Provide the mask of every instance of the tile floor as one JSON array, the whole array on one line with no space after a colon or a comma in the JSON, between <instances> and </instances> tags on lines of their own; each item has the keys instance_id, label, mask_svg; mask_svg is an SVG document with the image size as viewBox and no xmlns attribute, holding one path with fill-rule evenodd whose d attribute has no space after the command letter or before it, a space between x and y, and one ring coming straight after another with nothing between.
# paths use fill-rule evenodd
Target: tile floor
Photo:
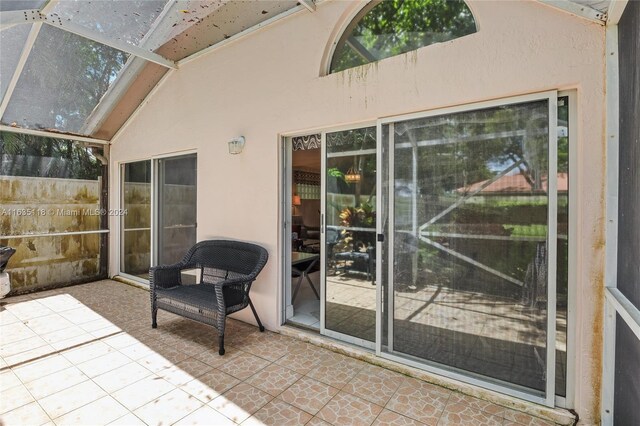
<instances>
[{"instance_id":1,"label":"tile floor","mask_svg":"<svg viewBox=\"0 0 640 426\"><path fill-rule=\"evenodd\" d=\"M159 313L157 330L149 326L149 297L146 291L112 281L106 280L73 287L4 299L0 308L0 420L5 425L144 425L234 425L422 425L540 425L549 423L523 413L467 396L275 333L259 333L255 327L231 319L228 326L226 356L217 356L215 329L163 312Z\"/></svg>"}]
</instances>

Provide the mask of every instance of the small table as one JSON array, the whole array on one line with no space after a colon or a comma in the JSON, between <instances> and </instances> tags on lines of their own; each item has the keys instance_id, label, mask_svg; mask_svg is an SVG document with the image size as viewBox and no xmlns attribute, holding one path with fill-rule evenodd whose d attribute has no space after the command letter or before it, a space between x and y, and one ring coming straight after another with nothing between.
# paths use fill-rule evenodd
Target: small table
<instances>
[{"instance_id":1,"label":"small table","mask_svg":"<svg viewBox=\"0 0 640 426\"><path fill-rule=\"evenodd\" d=\"M301 287L303 278L306 278L316 297L320 299L319 295L308 275L308 274L320 259L320 255L316 253L296 252L295 251L291 253L291 265L292 275L299 278L296 284L292 298L292 305Z\"/></svg>"}]
</instances>

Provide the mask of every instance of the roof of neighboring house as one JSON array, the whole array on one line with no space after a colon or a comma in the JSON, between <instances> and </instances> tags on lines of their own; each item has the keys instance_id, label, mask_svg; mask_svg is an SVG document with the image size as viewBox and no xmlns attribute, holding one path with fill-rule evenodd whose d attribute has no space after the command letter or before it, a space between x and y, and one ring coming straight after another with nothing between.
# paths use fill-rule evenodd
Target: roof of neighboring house
<instances>
[{"instance_id":1,"label":"roof of neighboring house","mask_svg":"<svg viewBox=\"0 0 640 426\"><path fill-rule=\"evenodd\" d=\"M502 177L487 185L484 189L479 190L491 180L486 180L474 183L456 190L459 193L470 193L478 191L482 195L512 194L538 192L546 192L547 186L547 178L543 176L542 183L542 188L534 189L533 186L522 173L515 175L507 175ZM557 173L557 182L558 192L568 192L568 173Z\"/></svg>"}]
</instances>

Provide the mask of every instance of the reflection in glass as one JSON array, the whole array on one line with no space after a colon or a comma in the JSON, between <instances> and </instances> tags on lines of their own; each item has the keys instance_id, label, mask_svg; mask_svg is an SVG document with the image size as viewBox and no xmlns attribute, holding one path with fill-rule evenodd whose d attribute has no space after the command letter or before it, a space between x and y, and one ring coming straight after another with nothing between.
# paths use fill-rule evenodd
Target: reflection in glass
<instances>
[{"instance_id":1,"label":"reflection in glass","mask_svg":"<svg viewBox=\"0 0 640 426\"><path fill-rule=\"evenodd\" d=\"M127 212L123 217L123 238L121 272L147 279L150 265L151 227L151 161L141 161L124 164L124 178L122 191L123 195L123 209Z\"/></svg>"},{"instance_id":2,"label":"reflection in glass","mask_svg":"<svg viewBox=\"0 0 640 426\"><path fill-rule=\"evenodd\" d=\"M569 245L569 127L569 97L558 98L558 183L557 198L558 202L557 247L557 276L556 280L557 290L556 343L556 395L566 396L567 358L568 302L568 287L569 275L568 271Z\"/></svg>"},{"instance_id":3,"label":"reflection in glass","mask_svg":"<svg viewBox=\"0 0 640 426\"><path fill-rule=\"evenodd\" d=\"M356 16L339 41L332 59L330 72L334 73L414 50L424 46L447 41L476 32L476 25L471 11L463 0L412 0L408 1L373 1Z\"/></svg>"},{"instance_id":4,"label":"reflection in glass","mask_svg":"<svg viewBox=\"0 0 640 426\"><path fill-rule=\"evenodd\" d=\"M40 31L2 119L2 123L27 128L47 130L51 129L65 132L82 133L85 122L109 87L114 82L128 58L129 54L48 25L43 25Z\"/></svg>"},{"instance_id":5,"label":"reflection in glass","mask_svg":"<svg viewBox=\"0 0 640 426\"><path fill-rule=\"evenodd\" d=\"M197 189L196 185L197 167L197 160L196 155L185 156L158 160L158 258L158 264L163 265L176 263L182 259L186 253L196 242L196 209Z\"/></svg>"},{"instance_id":6,"label":"reflection in glass","mask_svg":"<svg viewBox=\"0 0 640 426\"><path fill-rule=\"evenodd\" d=\"M375 288L376 174L376 131L375 127L326 134L327 155L326 166L326 280L325 328L368 341L374 341L376 304Z\"/></svg>"},{"instance_id":7,"label":"reflection in glass","mask_svg":"<svg viewBox=\"0 0 640 426\"><path fill-rule=\"evenodd\" d=\"M546 100L394 123L387 128L386 144L392 137L393 209L390 244L393 249L393 289L386 301L393 316L388 338L392 347L386 349L544 392L546 379L548 168L548 104Z\"/></svg>"}]
</instances>

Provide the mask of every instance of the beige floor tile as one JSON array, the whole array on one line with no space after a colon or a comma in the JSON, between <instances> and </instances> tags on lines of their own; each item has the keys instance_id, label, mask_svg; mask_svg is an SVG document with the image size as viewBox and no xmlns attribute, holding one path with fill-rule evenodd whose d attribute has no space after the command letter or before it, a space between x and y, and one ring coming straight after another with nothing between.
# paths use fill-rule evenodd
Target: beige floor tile
<instances>
[{"instance_id":1,"label":"beige floor tile","mask_svg":"<svg viewBox=\"0 0 640 426\"><path fill-rule=\"evenodd\" d=\"M241 423L273 399L271 395L256 388L246 383L240 383L224 394L216 398L209 403L210 406L230 419L237 423Z\"/></svg>"},{"instance_id":2,"label":"beige floor tile","mask_svg":"<svg viewBox=\"0 0 640 426\"><path fill-rule=\"evenodd\" d=\"M310 345L309 345L299 351L290 353L289 353L278 359L275 363L279 365L284 366L301 374L307 374L312 369L321 363L324 358L334 354L327 350Z\"/></svg>"},{"instance_id":3,"label":"beige floor tile","mask_svg":"<svg viewBox=\"0 0 640 426\"><path fill-rule=\"evenodd\" d=\"M152 375L145 378L123 388L111 394L117 400L129 410L133 410L175 389L175 386L156 376Z\"/></svg>"},{"instance_id":4,"label":"beige floor tile","mask_svg":"<svg viewBox=\"0 0 640 426\"><path fill-rule=\"evenodd\" d=\"M235 377L241 380L245 380L266 367L271 363L264 359L248 353L243 353L218 367L222 371Z\"/></svg>"},{"instance_id":5,"label":"beige floor tile","mask_svg":"<svg viewBox=\"0 0 640 426\"><path fill-rule=\"evenodd\" d=\"M312 417L311 415L278 399L274 399L241 424L244 426L290 426L305 425Z\"/></svg>"},{"instance_id":6,"label":"beige floor tile","mask_svg":"<svg viewBox=\"0 0 640 426\"><path fill-rule=\"evenodd\" d=\"M421 426L424 424L417 421L407 417L401 415L392 411L384 409L376 419L373 424L375 426Z\"/></svg>"},{"instance_id":7,"label":"beige floor tile","mask_svg":"<svg viewBox=\"0 0 640 426\"><path fill-rule=\"evenodd\" d=\"M4 389L2 392L2 396L0 399L0 414L14 410L20 407L30 403L34 401L33 397L23 385L19 384L8 389Z\"/></svg>"},{"instance_id":8,"label":"beige floor tile","mask_svg":"<svg viewBox=\"0 0 640 426\"><path fill-rule=\"evenodd\" d=\"M84 332L83 333L74 337L67 339L54 342L50 344L53 348L62 353L90 344L96 340L96 338L88 333Z\"/></svg>"},{"instance_id":9,"label":"beige floor tile","mask_svg":"<svg viewBox=\"0 0 640 426\"><path fill-rule=\"evenodd\" d=\"M88 377L77 368L72 366L48 375L36 379L28 382L25 385L26 387L36 399L40 399L88 380Z\"/></svg>"},{"instance_id":10,"label":"beige floor tile","mask_svg":"<svg viewBox=\"0 0 640 426\"><path fill-rule=\"evenodd\" d=\"M181 389L205 403L207 403L216 398L240 382L240 380L219 370L214 369L195 379L181 386Z\"/></svg>"},{"instance_id":11,"label":"beige floor tile","mask_svg":"<svg viewBox=\"0 0 640 426\"><path fill-rule=\"evenodd\" d=\"M0 371L0 391L22 384L19 378L9 369Z\"/></svg>"},{"instance_id":12,"label":"beige floor tile","mask_svg":"<svg viewBox=\"0 0 640 426\"><path fill-rule=\"evenodd\" d=\"M60 355L54 355L41 359L13 368L14 373L20 378L23 383L26 383L39 378L67 368L73 365L67 359Z\"/></svg>"},{"instance_id":13,"label":"beige floor tile","mask_svg":"<svg viewBox=\"0 0 640 426\"><path fill-rule=\"evenodd\" d=\"M232 359L238 356L243 353L232 346L225 344L225 351L226 351L224 356L220 356L217 349L209 349L202 352L194 357L196 359L216 368L228 362Z\"/></svg>"},{"instance_id":14,"label":"beige floor tile","mask_svg":"<svg viewBox=\"0 0 640 426\"><path fill-rule=\"evenodd\" d=\"M331 424L317 417L313 417L305 426L332 426Z\"/></svg>"},{"instance_id":15,"label":"beige floor tile","mask_svg":"<svg viewBox=\"0 0 640 426\"><path fill-rule=\"evenodd\" d=\"M0 326L2 326L14 323L20 321L17 317L3 307L4 308L0 308Z\"/></svg>"},{"instance_id":16,"label":"beige floor tile","mask_svg":"<svg viewBox=\"0 0 640 426\"><path fill-rule=\"evenodd\" d=\"M278 398L313 415L317 414L319 410L331 400L340 390L337 389L308 377L303 377L283 392Z\"/></svg>"},{"instance_id":17,"label":"beige floor tile","mask_svg":"<svg viewBox=\"0 0 640 426\"><path fill-rule=\"evenodd\" d=\"M446 405L448 399L451 392L443 388L415 379L409 378L405 378L394 395L385 407L388 409L426 424L431 425L436 425Z\"/></svg>"},{"instance_id":18,"label":"beige floor tile","mask_svg":"<svg viewBox=\"0 0 640 426\"><path fill-rule=\"evenodd\" d=\"M193 358L190 358L166 369L158 371L156 374L176 386L181 386L205 374L214 368Z\"/></svg>"},{"instance_id":19,"label":"beige floor tile","mask_svg":"<svg viewBox=\"0 0 640 426\"><path fill-rule=\"evenodd\" d=\"M5 426L26 426L24 425L36 426L43 425L51 421L49 417L40 406L37 402L32 402L1 415L1 419Z\"/></svg>"},{"instance_id":20,"label":"beige floor tile","mask_svg":"<svg viewBox=\"0 0 640 426\"><path fill-rule=\"evenodd\" d=\"M341 388L349 382L363 368L367 365L366 363L346 356L335 353L323 360L322 362L307 373L307 376L337 388Z\"/></svg>"},{"instance_id":21,"label":"beige floor tile","mask_svg":"<svg viewBox=\"0 0 640 426\"><path fill-rule=\"evenodd\" d=\"M119 350L124 348L141 342L138 339L126 333L120 333L118 335L106 338L102 340L105 343L114 348Z\"/></svg>"},{"instance_id":22,"label":"beige floor tile","mask_svg":"<svg viewBox=\"0 0 640 426\"><path fill-rule=\"evenodd\" d=\"M174 348L165 348L160 351L149 354L137 360L137 362L153 372L157 372L189 358L186 354L179 353Z\"/></svg>"},{"instance_id":23,"label":"beige floor tile","mask_svg":"<svg viewBox=\"0 0 640 426\"><path fill-rule=\"evenodd\" d=\"M121 353L134 360L137 360L146 356L150 354L154 353L154 350L142 343L134 343L136 344L130 345L120 349Z\"/></svg>"},{"instance_id":24,"label":"beige floor tile","mask_svg":"<svg viewBox=\"0 0 640 426\"><path fill-rule=\"evenodd\" d=\"M45 334L72 327L75 325L58 314L54 313L54 314L29 319L23 322L26 325L37 334Z\"/></svg>"},{"instance_id":25,"label":"beige floor tile","mask_svg":"<svg viewBox=\"0 0 640 426\"><path fill-rule=\"evenodd\" d=\"M5 308L19 319L23 321L43 316L50 315L54 313L53 311L42 304L35 300L27 300L17 303L13 303L5 306Z\"/></svg>"},{"instance_id":26,"label":"beige floor tile","mask_svg":"<svg viewBox=\"0 0 640 426\"><path fill-rule=\"evenodd\" d=\"M175 423L176 426L189 426L194 425L213 426L211 425L220 426L232 426L236 424L220 413L210 407L205 405L206 406L201 407L182 419Z\"/></svg>"},{"instance_id":27,"label":"beige floor tile","mask_svg":"<svg viewBox=\"0 0 640 426\"><path fill-rule=\"evenodd\" d=\"M151 372L138 363L132 362L105 373L93 378L94 383L95 382L108 393L112 393L151 375Z\"/></svg>"},{"instance_id":28,"label":"beige floor tile","mask_svg":"<svg viewBox=\"0 0 640 426\"><path fill-rule=\"evenodd\" d=\"M271 364L246 380L246 382L276 397L303 376L302 375L279 365Z\"/></svg>"},{"instance_id":29,"label":"beige floor tile","mask_svg":"<svg viewBox=\"0 0 640 426\"><path fill-rule=\"evenodd\" d=\"M85 306L81 306L74 309L67 310L63 312L60 312L60 315L71 322L78 325L89 323L97 320L101 320L106 321L102 316L91 309Z\"/></svg>"},{"instance_id":30,"label":"beige floor tile","mask_svg":"<svg viewBox=\"0 0 640 426\"><path fill-rule=\"evenodd\" d=\"M146 423L150 425L170 425L192 413L204 404L193 396L179 389L176 389L163 395L143 406L135 410L134 414Z\"/></svg>"},{"instance_id":31,"label":"beige floor tile","mask_svg":"<svg viewBox=\"0 0 640 426\"><path fill-rule=\"evenodd\" d=\"M28 351L44 346L48 346L47 342L39 336L35 335L31 337L13 342L6 342L3 335L1 339L2 344L0 346L0 356L5 358Z\"/></svg>"},{"instance_id":32,"label":"beige floor tile","mask_svg":"<svg viewBox=\"0 0 640 426\"><path fill-rule=\"evenodd\" d=\"M50 344L56 343L70 339L84 334L88 334L83 329L76 325L59 330L54 331L49 333L40 334L40 337Z\"/></svg>"},{"instance_id":33,"label":"beige floor tile","mask_svg":"<svg viewBox=\"0 0 640 426\"><path fill-rule=\"evenodd\" d=\"M49 345L46 345L10 356L4 357L5 361L11 366L16 366L38 360L56 353L55 349Z\"/></svg>"},{"instance_id":34,"label":"beige floor tile","mask_svg":"<svg viewBox=\"0 0 640 426\"><path fill-rule=\"evenodd\" d=\"M401 374L375 366L367 366L360 371L351 381L341 389L345 391L373 403L383 406L387 403L396 391L405 377Z\"/></svg>"},{"instance_id":35,"label":"beige floor tile","mask_svg":"<svg viewBox=\"0 0 640 426\"><path fill-rule=\"evenodd\" d=\"M53 420L57 426L66 425L90 425L94 426L101 425L105 425L119 418L128 413L128 410L110 396L105 396L97 400L81 407Z\"/></svg>"},{"instance_id":36,"label":"beige floor tile","mask_svg":"<svg viewBox=\"0 0 640 426\"><path fill-rule=\"evenodd\" d=\"M122 354L117 352L113 352L76 365L83 373L92 378L128 364L133 363L134 361Z\"/></svg>"},{"instance_id":37,"label":"beige floor tile","mask_svg":"<svg viewBox=\"0 0 640 426\"><path fill-rule=\"evenodd\" d=\"M38 401L41 406L50 417L54 419L96 400L106 395L106 394L101 388L91 381L86 381L68 388L43 398Z\"/></svg>"},{"instance_id":38,"label":"beige floor tile","mask_svg":"<svg viewBox=\"0 0 640 426\"><path fill-rule=\"evenodd\" d=\"M383 408L379 406L352 395L344 392L340 392L328 403L320 410L317 416L323 420L336 425L368 425L372 424Z\"/></svg>"},{"instance_id":39,"label":"beige floor tile","mask_svg":"<svg viewBox=\"0 0 640 426\"><path fill-rule=\"evenodd\" d=\"M132 413L129 413L121 417L110 423L109 422L109 426L146 426L146 424Z\"/></svg>"},{"instance_id":40,"label":"beige floor tile","mask_svg":"<svg viewBox=\"0 0 640 426\"><path fill-rule=\"evenodd\" d=\"M505 408L493 403L469 396L455 392L452 392L447 403L446 410L451 411L458 409L459 411L462 407L467 406L475 410L484 412L488 414L503 417Z\"/></svg>"},{"instance_id":41,"label":"beige floor tile","mask_svg":"<svg viewBox=\"0 0 640 426\"><path fill-rule=\"evenodd\" d=\"M5 346L12 343L29 338L35 337L37 334L21 322L18 322L7 325L0 326L0 340L1 346Z\"/></svg>"},{"instance_id":42,"label":"beige floor tile","mask_svg":"<svg viewBox=\"0 0 640 426\"><path fill-rule=\"evenodd\" d=\"M502 417L489 414L467 406L463 406L460 404L455 404L446 408L436 425L441 426L498 426L502 425L503 421Z\"/></svg>"},{"instance_id":43,"label":"beige floor tile","mask_svg":"<svg viewBox=\"0 0 640 426\"><path fill-rule=\"evenodd\" d=\"M99 341L95 341L70 350L61 352L63 356L74 364L78 364L92 360L115 351L115 349Z\"/></svg>"},{"instance_id":44,"label":"beige floor tile","mask_svg":"<svg viewBox=\"0 0 640 426\"><path fill-rule=\"evenodd\" d=\"M45 306L55 312L61 312L80 307L82 305L80 301L68 294L59 294L57 295L48 295L44 297L38 297L37 300L39 303ZM37 294L34 296L38 296L41 294Z\"/></svg>"},{"instance_id":45,"label":"beige floor tile","mask_svg":"<svg viewBox=\"0 0 640 426\"><path fill-rule=\"evenodd\" d=\"M530 415L519 411L509 409L505 409L503 414L504 418L504 424L515 424L527 426L549 426L553 425L553 423Z\"/></svg>"}]
</instances>

